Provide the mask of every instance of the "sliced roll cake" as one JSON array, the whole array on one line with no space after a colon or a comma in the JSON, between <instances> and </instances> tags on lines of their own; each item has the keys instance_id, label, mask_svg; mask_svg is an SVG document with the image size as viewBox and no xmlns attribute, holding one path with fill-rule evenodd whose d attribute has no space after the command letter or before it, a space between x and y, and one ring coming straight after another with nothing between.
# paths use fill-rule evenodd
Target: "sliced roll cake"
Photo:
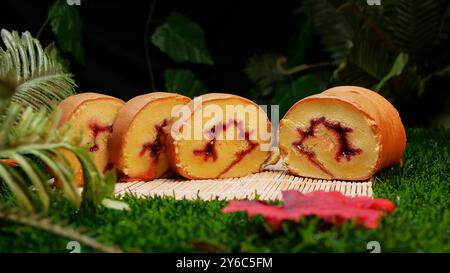
<instances>
[{"instance_id":1,"label":"sliced roll cake","mask_svg":"<svg viewBox=\"0 0 450 273\"><path fill-rule=\"evenodd\" d=\"M109 148L111 160L119 172L119 180L123 181L136 180L146 181L160 177L170 169L165 150L165 141L166 139L164 129L171 118L172 113L176 108L184 105L191 100L184 96L175 93L155 92L147 94L138 96L128 101L119 111L113 126L113 130L109 140Z\"/></svg>"},{"instance_id":2,"label":"sliced roll cake","mask_svg":"<svg viewBox=\"0 0 450 273\"><path fill-rule=\"evenodd\" d=\"M351 86L342 86L329 89L319 94L311 96L301 100L291 107L279 124L279 149L285 165L292 173L302 176L315 178L349 180L366 180L384 168L388 167L400 162L406 145L406 136L404 127L397 111L386 99L377 93L364 88Z\"/></svg>"},{"instance_id":3,"label":"sliced roll cake","mask_svg":"<svg viewBox=\"0 0 450 273\"><path fill-rule=\"evenodd\" d=\"M180 110L179 117L172 120L168 129L168 139L167 146L170 163L173 169L186 178L197 179L205 179L237 177L243 176L260 171L266 162L271 160L272 126L265 113L257 104L240 96L218 93L211 93L196 98Z\"/></svg>"},{"instance_id":4,"label":"sliced roll cake","mask_svg":"<svg viewBox=\"0 0 450 273\"><path fill-rule=\"evenodd\" d=\"M61 117L59 123L59 128L66 124L72 132L74 138L81 137L81 141L80 145L85 146L89 149L91 155L96 166L99 171L103 172L110 169L107 146L108 136L112 133L114 121L119 110L124 104L122 100L106 95L94 93L81 93L67 98L60 103L58 107L61 113ZM69 158L69 161L75 161Z\"/></svg>"}]
</instances>

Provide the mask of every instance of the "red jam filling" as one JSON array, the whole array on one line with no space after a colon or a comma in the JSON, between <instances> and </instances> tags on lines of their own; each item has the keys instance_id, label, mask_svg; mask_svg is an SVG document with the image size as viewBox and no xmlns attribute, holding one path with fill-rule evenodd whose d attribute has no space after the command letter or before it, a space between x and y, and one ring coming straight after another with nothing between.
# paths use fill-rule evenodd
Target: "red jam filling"
<instances>
[{"instance_id":1,"label":"red jam filling","mask_svg":"<svg viewBox=\"0 0 450 273\"><path fill-rule=\"evenodd\" d=\"M211 157L213 161L217 160L218 156L216 148L216 139L218 134L227 130L231 126L235 126L238 130L239 136L244 138L244 140L248 143L248 147L244 150L240 151L235 154L235 159L218 175L220 176L227 172L236 165L247 155L253 151L259 144L250 140L250 132L244 129L242 121L238 121L231 119L225 125L221 122L214 125L207 133L210 139L210 141L201 149L194 149L193 151L194 155L199 156L203 156L203 159L206 163Z\"/></svg>"},{"instance_id":2,"label":"red jam filling","mask_svg":"<svg viewBox=\"0 0 450 273\"><path fill-rule=\"evenodd\" d=\"M218 175L220 176L226 173L227 172L241 161L242 161L242 159L253 151L258 145L258 143L253 142L249 140L249 133L247 132L245 132L245 140L246 140L248 144L248 148L235 154L235 159Z\"/></svg>"},{"instance_id":3,"label":"red jam filling","mask_svg":"<svg viewBox=\"0 0 450 273\"><path fill-rule=\"evenodd\" d=\"M195 156L203 155L203 159L204 161L208 161L210 157L211 157L213 161L216 161L218 157L217 154L216 145L215 147L216 139L214 138L208 142L204 147L203 149L195 149L193 152Z\"/></svg>"},{"instance_id":4,"label":"red jam filling","mask_svg":"<svg viewBox=\"0 0 450 273\"><path fill-rule=\"evenodd\" d=\"M292 143L297 149L300 153L304 154L309 160L323 171L329 175L332 174L317 160L316 155L313 151L307 150L304 146L305 141L310 138L314 137L316 126L323 125L328 130L334 133L338 142L338 149L335 155L335 160L340 162L343 157L348 161L354 156L362 153L362 149L357 148L353 148L349 140L348 134L354 130L348 127L343 126L340 122L328 122L324 116L319 118L313 119L310 122L310 127L304 130L297 128L297 130L300 136L299 140Z\"/></svg>"},{"instance_id":5,"label":"red jam filling","mask_svg":"<svg viewBox=\"0 0 450 273\"><path fill-rule=\"evenodd\" d=\"M154 162L157 162L161 153L164 148L164 139L163 141L164 134L163 129L167 124L168 123L166 119L164 119L160 124L156 124L155 126L156 132L156 136L154 141L146 143L142 145L142 148L139 154L141 157L145 155L148 151L150 155Z\"/></svg>"},{"instance_id":6,"label":"red jam filling","mask_svg":"<svg viewBox=\"0 0 450 273\"><path fill-rule=\"evenodd\" d=\"M98 151L99 150L99 146L97 142L97 140L98 136L102 133L112 133L113 127L112 129L112 125L101 125L96 122L92 122L89 124L89 128L92 132L93 136L93 144L90 148L89 150L92 152Z\"/></svg>"}]
</instances>

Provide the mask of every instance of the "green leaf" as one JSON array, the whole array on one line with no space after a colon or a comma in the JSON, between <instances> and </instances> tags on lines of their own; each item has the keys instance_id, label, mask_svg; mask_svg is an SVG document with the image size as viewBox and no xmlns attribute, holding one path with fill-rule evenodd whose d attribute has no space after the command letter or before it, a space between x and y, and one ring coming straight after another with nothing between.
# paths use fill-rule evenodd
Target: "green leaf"
<instances>
[{"instance_id":1,"label":"green leaf","mask_svg":"<svg viewBox=\"0 0 450 273\"><path fill-rule=\"evenodd\" d=\"M158 27L153 34L151 38L153 44L175 61L179 63L186 62L198 63L199 64L213 65L214 63L210 54L207 48L204 36L204 32L200 26L193 22L189 18L177 13L171 13L166 19L165 23Z\"/></svg>"},{"instance_id":2,"label":"green leaf","mask_svg":"<svg viewBox=\"0 0 450 273\"><path fill-rule=\"evenodd\" d=\"M314 94L318 93L322 91L326 88L327 83L323 80L318 75L314 74L307 74L290 82L277 87L275 92L274 103L279 105L280 112L280 116L284 115L294 103L301 99Z\"/></svg>"},{"instance_id":3,"label":"green leaf","mask_svg":"<svg viewBox=\"0 0 450 273\"><path fill-rule=\"evenodd\" d=\"M6 153L6 155L10 155L8 157L15 160L23 171L24 171L27 176L32 183L35 188L36 192L39 197L44 210L46 211L50 205L50 201L49 190L45 179L39 175L39 169L34 166L30 161L30 160L23 156L18 153L9 153L11 154Z\"/></svg>"},{"instance_id":4,"label":"green leaf","mask_svg":"<svg viewBox=\"0 0 450 273\"><path fill-rule=\"evenodd\" d=\"M75 184L73 178L73 174L64 166L70 166L66 159L62 154L55 149L55 155L52 156L49 152L36 150L31 150L30 153L40 159L52 172L59 183L62 191L67 200L72 203L76 207L80 207L81 201L81 196ZM55 161L55 157L61 159L65 163L57 162Z\"/></svg>"},{"instance_id":5,"label":"green leaf","mask_svg":"<svg viewBox=\"0 0 450 273\"><path fill-rule=\"evenodd\" d=\"M168 91L178 92L187 96L192 97L199 95L207 91L200 80L197 79L194 74L190 70L184 69L167 69L164 74L165 80L165 86Z\"/></svg>"},{"instance_id":6,"label":"green leaf","mask_svg":"<svg viewBox=\"0 0 450 273\"><path fill-rule=\"evenodd\" d=\"M82 201L81 206L85 209L91 210L95 210L98 204L101 204L104 199L108 198L113 196L114 188L115 184L117 180L114 170L110 171L105 174L99 172L92 159L87 149L79 147L75 147L71 145L64 145L63 148L68 150L72 152L76 155L82 166L83 178L84 186L83 184Z\"/></svg>"},{"instance_id":7,"label":"green leaf","mask_svg":"<svg viewBox=\"0 0 450 273\"><path fill-rule=\"evenodd\" d=\"M0 179L1 177L3 182L4 181L16 198L19 205L29 211L34 211L34 207L32 202L29 197L28 197L26 192L20 185L20 184L15 181L12 176L13 169L11 167L7 167L3 165L4 164L0 162Z\"/></svg>"},{"instance_id":8,"label":"green leaf","mask_svg":"<svg viewBox=\"0 0 450 273\"><path fill-rule=\"evenodd\" d=\"M395 60L393 65L391 69L387 75L383 77L381 81L375 86L372 88L377 91L378 91L393 77L401 75L404 69L407 64L409 59L408 54L402 53L400 53Z\"/></svg>"},{"instance_id":9,"label":"green leaf","mask_svg":"<svg viewBox=\"0 0 450 273\"><path fill-rule=\"evenodd\" d=\"M65 0L57 0L50 8L48 14L48 19L53 31L58 39L58 43L64 53L69 53L77 59L80 63L84 64L85 62L84 50L82 44L82 22L81 17L76 7L68 5Z\"/></svg>"},{"instance_id":10,"label":"green leaf","mask_svg":"<svg viewBox=\"0 0 450 273\"><path fill-rule=\"evenodd\" d=\"M61 53L54 42L51 42L45 49L45 50L50 58L54 60L62 66L65 71L69 71L70 63L71 62L67 59L64 59Z\"/></svg>"},{"instance_id":11,"label":"green leaf","mask_svg":"<svg viewBox=\"0 0 450 273\"><path fill-rule=\"evenodd\" d=\"M0 120L0 133L0 147L5 147L8 143L11 137L15 132L16 134L15 128L14 126L17 120L18 116L20 112L20 107L14 104L9 108L9 110L7 114L4 118ZM5 111L5 109L2 110Z\"/></svg>"}]
</instances>

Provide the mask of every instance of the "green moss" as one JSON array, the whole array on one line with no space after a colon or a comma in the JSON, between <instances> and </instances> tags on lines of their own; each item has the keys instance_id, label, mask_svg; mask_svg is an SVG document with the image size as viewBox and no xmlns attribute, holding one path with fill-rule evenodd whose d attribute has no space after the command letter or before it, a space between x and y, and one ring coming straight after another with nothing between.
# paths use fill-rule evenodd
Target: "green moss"
<instances>
[{"instance_id":1,"label":"green moss","mask_svg":"<svg viewBox=\"0 0 450 273\"><path fill-rule=\"evenodd\" d=\"M260 217L248 221L245 213L223 214L219 211L227 203L222 201L177 201L171 198L137 198L128 195L123 198L131 207L130 211L124 212L101 209L95 213L74 213L64 201L53 204L52 215L58 219L68 219L72 225L82 227L106 244L115 244L127 251L162 252L179 251L183 252L200 251L271 252L342 252L350 251L367 252L366 246L368 241L379 241L382 251L419 252L450 252L450 235L449 195L450 183L450 131L434 129L409 129L408 134L408 144L404 159L403 169L397 166L384 171L376 177L373 186L375 197L383 197L393 200L396 204L396 211L385 219L378 230L368 230L354 227L353 223L346 224L339 228L326 225L316 218L310 218L300 224L284 223L281 232L272 232ZM32 228L5 223L0 223L0 251L46 251L66 252L67 240Z\"/></svg>"}]
</instances>

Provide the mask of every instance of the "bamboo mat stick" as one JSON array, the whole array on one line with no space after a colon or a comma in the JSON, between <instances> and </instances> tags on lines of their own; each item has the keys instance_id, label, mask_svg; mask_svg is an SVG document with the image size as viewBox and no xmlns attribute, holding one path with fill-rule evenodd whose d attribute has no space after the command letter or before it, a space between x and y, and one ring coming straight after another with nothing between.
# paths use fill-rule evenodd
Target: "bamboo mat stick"
<instances>
[{"instance_id":1,"label":"bamboo mat stick","mask_svg":"<svg viewBox=\"0 0 450 273\"><path fill-rule=\"evenodd\" d=\"M222 200L241 199L254 199L257 194L260 200L274 200L281 199L281 192L285 190L298 190L304 193L311 192L316 190L333 191L338 191L349 196L372 196L372 185L371 180L360 182L354 182L306 178L294 176L283 170L272 168L269 170L239 178L203 180L190 180L178 177L173 179L166 178L153 180L148 182L138 182L116 183L115 194L119 196L127 193L131 193L137 196L173 196L177 199L193 199L200 198L205 200L209 200L217 198Z\"/></svg>"}]
</instances>

